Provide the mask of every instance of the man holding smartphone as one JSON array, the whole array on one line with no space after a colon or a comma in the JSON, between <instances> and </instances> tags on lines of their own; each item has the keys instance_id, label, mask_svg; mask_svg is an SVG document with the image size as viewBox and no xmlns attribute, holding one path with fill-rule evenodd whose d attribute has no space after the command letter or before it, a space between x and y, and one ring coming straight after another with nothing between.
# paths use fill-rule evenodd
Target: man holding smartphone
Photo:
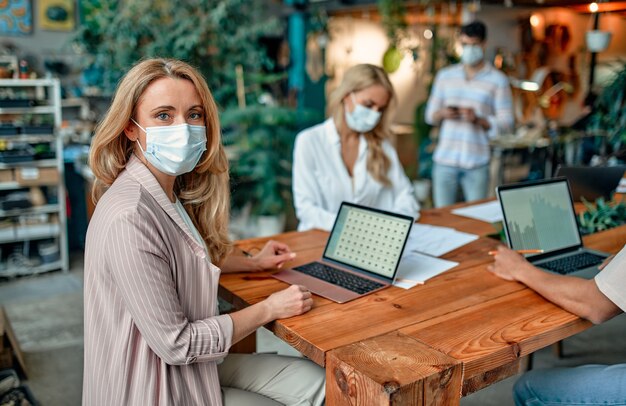
<instances>
[{"instance_id":1,"label":"man holding smartphone","mask_svg":"<svg viewBox=\"0 0 626 406\"><path fill-rule=\"evenodd\" d=\"M427 123L440 127L438 144L434 154L433 179L434 203L436 207L446 206L457 202L457 190L461 185L465 201L471 201L486 198L489 185L489 168L490 156L489 139L512 129L514 124L511 91L507 76L492 66L484 57L487 28L481 21L475 21L462 27L460 39L463 49L460 63L440 70L435 79L425 114Z\"/></svg>"}]
</instances>

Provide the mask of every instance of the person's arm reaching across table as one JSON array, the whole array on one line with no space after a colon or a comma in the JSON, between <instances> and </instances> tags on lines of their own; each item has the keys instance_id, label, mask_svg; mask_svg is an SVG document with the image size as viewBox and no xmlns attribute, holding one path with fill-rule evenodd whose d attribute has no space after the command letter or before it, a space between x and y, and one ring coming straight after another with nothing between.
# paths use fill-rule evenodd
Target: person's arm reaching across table
<instances>
[{"instance_id":1,"label":"person's arm reaching across table","mask_svg":"<svg viewBox=\"0 0 626 406\"><path fill-rule=\"evenodd\" d=\"M620 308L600 290L595 279L588 280L576 277L559 275L545 272L534 266L519 254L501 245L496 255L494 264L488 266L489 271L506 280L521 282L548 300L568 311L592 322L598 324L610 319L623 312ZM606 267L606 261L602 267Z\"/></svg>"}]
</instances>

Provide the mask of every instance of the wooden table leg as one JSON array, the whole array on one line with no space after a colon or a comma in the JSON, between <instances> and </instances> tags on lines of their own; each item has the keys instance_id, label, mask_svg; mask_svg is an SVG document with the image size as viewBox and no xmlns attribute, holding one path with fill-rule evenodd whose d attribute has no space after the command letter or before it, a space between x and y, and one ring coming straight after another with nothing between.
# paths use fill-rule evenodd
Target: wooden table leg
<instances>
[{"instance_id":1,"label":"wooden table leg","mask_svg":"<svg viewBox=\"0 0 626 406\"><path fill-rule=\"evenodd\" d=\"M326 404L331 405L459 405L462 386L462 363L412 338L396 333L390 333L330 351L326 358Z\"/></svg>"}]
</instances>

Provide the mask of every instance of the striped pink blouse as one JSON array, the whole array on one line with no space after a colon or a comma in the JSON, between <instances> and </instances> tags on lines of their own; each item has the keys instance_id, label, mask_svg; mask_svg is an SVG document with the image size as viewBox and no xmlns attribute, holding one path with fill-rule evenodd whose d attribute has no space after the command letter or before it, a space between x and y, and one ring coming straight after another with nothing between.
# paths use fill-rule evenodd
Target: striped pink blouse
<instances>
[{"instance_id":1,"label":"striped pink blouse","mask_svg":"<svg viewBox=\"0 0 626 406\"><path fill-rule=\"evenodd\" d=\"M222 405L216 362L225 357L231 344L233 327L231 317L217 313L217 293L220 270L208 261L206 251L198 243L154 177L140 160L133 156L123 172L100 200L89 225L85 256L85 343L83 397L83 405Z\"/></svg>"}]
</instances>

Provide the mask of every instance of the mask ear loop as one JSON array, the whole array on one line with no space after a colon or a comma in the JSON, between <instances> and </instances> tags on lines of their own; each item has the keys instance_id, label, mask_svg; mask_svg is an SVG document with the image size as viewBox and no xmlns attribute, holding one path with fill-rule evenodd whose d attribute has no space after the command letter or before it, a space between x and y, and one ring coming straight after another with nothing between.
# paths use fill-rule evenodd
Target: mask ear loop
<instances>
[{"instance_id":1,"label":"mask ear loop","mask_svg":"<svg viewBox=\"0 0 626 406\"><path fill-rule=\"evenodd\" d=\"M147 153L143 150L143 149L138 139L135 140L135 141L139 147L139 148L144 155Z\"/></svg>"},{"instance_id":2,"label":"mask ear loop","mask_svg":"<svg viewBox=\"0 0 626 406\"><path fill-rule=\"evenodd\" d=\"M143 131L147 134L147 132L145 128L144 128L140 125L132 118L129 119L135 124Z\"/></svg>"},{"instance_id":3,"label":"mask ear loop","mask_svg":"<svg viewBox=\"0 0 626 406\"><path fill-rule=\"evenodd\" d=\"M139 147L139 148L144 156L146 153L143 149L140 143L138 137L135 141ZM129 119L135 124L142 130L146 133L147 136L147 131L132 118Z\"/></svg>"}]
</instances>

